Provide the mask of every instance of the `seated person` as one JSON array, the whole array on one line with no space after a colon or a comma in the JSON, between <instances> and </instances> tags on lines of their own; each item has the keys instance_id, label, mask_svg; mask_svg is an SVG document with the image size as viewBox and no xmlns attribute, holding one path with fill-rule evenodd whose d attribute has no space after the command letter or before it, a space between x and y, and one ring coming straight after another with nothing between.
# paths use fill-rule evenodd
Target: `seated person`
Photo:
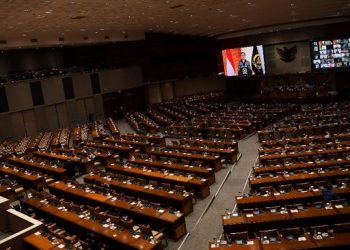
<instances>
[{"instance_id":1,"label":"seated person","mask_svg":"<svg viewBox=\"0 0 350 250\"><path fill-rule=\"evenodd\" d=\"M337 200L340 199L338 195L334 192L332 190L332 185L328 185L330 184L326 185L322 190L323 200L324 203L327 203L333 200Z\"/></svg>"}]
</instances>

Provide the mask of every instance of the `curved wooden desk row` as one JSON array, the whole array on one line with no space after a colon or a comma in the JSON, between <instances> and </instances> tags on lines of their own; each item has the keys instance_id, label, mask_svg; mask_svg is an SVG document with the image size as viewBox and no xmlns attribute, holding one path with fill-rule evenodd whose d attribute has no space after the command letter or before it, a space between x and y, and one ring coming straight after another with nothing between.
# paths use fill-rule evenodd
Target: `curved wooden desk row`
<instances>
[{"instance_id":1,"label":"curved wooden desk row","mask_svg":"<svg viewBox=\"0 0 350 250\"><path fill-rule=\"evenodd\" d=\"M349 222L350 220L350 206L341 206L333 205L331 209L324 208L308 207L304 210L292 209L286 209L285 213L278 212L274 213L266 211L264 213L256 215L250 214L244 214L240 216L222 216L222 222L225 233L236 232L249 231L250 235L251 233L274 228L283 228L286 224L289 227L304 227L310 225L319 225L340 223Z\"/></svg>"},{"instance_id":2,"label":"curved wooden desk row","mask_svg":"<svg viewBox=\"0 0 350 250\"><path fill-rule=\"evenodd\" d=\"M144 151L145 151L151 147L150 143L148 142L137 141L124 139L122 138L106 138L102 140L105 142L116 144L115 143L123 145L130 146L130 145L135 148L138 148Z\"/></svg>"},{"instance_id":3,"label":"curved wooden desk row","mask_svg":"<svg viewBox=\"0 0 350 250\"><path fill-rule=\"evenodd\" d=\"M86 232L91 232L96 234L100 236L107 242L112 246L117 247L123 249L160 249L161 247L160 241L155 244L143 239L142 236L136 237L132 235L126 230L120 231L116 229L112 229L104 226L98 222L93 220L82 218L79 215L69 211L65 211L61 210L55 206L41 202L41 200L36 198L29 198L29 199L22 201L23 205L30 207L41 213L53 218L57 220L66 225L70 225L72 230L78 235L82 235L84 236Z\"/></svg>"},{"instance_id":4,"label":"curved wooden desk row","mask_svg":"<svg viewBox=\"0 0 350 250\"><path fill-rule=\"evenodd\" d=\"M57 160L65 162L69 162L67 161L73 162L81 166L85 169L86 172L90 172L93 168L93 162L90 160L81 159L80 157L73 157L61 154L45 152L34 152L33 155L41 158L53 160Z\"/></svg>"},{"instance_id":5,"label":"curved wooden desk row","mask_svg":"<svg viewBox=\"0 0 350 250\"><path fill-rule=\"evenodd\" d=\"M338 166L345 166L350 165L350 159L342 159L340 158L336 160L325 160L317 162L310 161L308 162L297 163L283 164L271 165L257 166L253 167L254 173L258 174L263 173L270 173L284 171L302 170L305 169L309 170L310 169L321 168L325 167Z\"/></svg>"},{"instance_id":6,"label":"curved wooden desk row","mask_svg":"<svg viewBox=\"0 0 350 250\"><path fill-rule=\"evenodd\" d=\"M157 226L151 228L161 227L166 229L167 234L176 240L183 236L186 232L186 227L184 215L178 216L165 210L159 211L153 208L147 207L140 207L135 204L129 202L124 200L118 200L115 198L106 196L106 195L88 192L85 190L74 187L68 185L63 182L55 182L49 185L49 189L55 193L63 194L66 197L70 197L74 200L79 200L83 202L87 202L89 204L94 204L101 207L110 208L116 208L127 214L131 215L137 221L138 218L141 222L145 221L153 225Z\"/></svg>"},{"instance_id":7,"label":"curved wooden desk row","mask_svg":"<svg viewBox=\"0 0 350 250\"><path fill-rule=\"evenodd\" d=\"M19 166L26 168L35 170L52 175L62 180L66 179L66 171L64 168L58 167L56 168L49 165L42 164L38 162L34 162L25 160L20 158L15 157L11 157L7 159L11 164Z\"/></svg>"},{"instance_id":8,"label":"curved wooden desk row","mask_svg":"<svg viewBox=\"0 0 350 250\"><path fill-rule=\"evenodd\" d=\"M269 154L287 152L310 150L315 151L318 149L325 149L332 148L345 147L350 145L350 141L341 141L337 142L331 142L315 144L304 145L288 146L279 147L271 148L267 148L259 149L259 154L261 155L265 154Z\"/></svg>"},{"instance_id":9,"label":"curved wooden desk row","mask_svg":"<svg viewBox=\"0 0 350 250\"><path fill-rule=\"evenodd\" d=\"M322 180L330 180L340 178L345 178L350 177L350 167L345 167L347 168L325 171L322 173L311 172L309 173L302 173L291 175L277 175L273 177L269 176L260 178L252 177L251 176L249 180L251 188L258 188L264 186L275 186L283 184L290 184L295 183L315 181Z\"/></svg>"},{"instance_id":10,"label":"curved wooden desk row","mask_svg":"<svg viewBox=\"0 0 350 250\"><path fill-rule=\"evenodd\" d=\"M173 174L158 172L150 171L152 170L144 171L143 169L135 168L128 166L122 166L118 164L112 164L106 167L106 171L114 172L128 176L143 178L147 180L152 180L169 183L177 185L181 185L185 187L189 191L194 189L198 195L202 198L209 196L210 190L208 180L204 179L198 179L190 177L184 176L178 176Z\"/></svg>"},{"instance_id":11,"label":"curved wooden desk row","mask_svg":"<svg viewBox=\"0 0 350 250\"><path fill-rule=\"evenodd\" d=\"M320 125L310 125L296 126L280 127L276 129L272 130L258 131L258 135L261 142L263 138L263 137L267 137L267 136L271 138L271 136L274 137L275 132L280 133L292 133L296 132L300 133L302 132L315 133L319 130L320 133L323 133L323 129L329 130L331 129L335 129L339 128L340 132L345 130L349 127L350 123L335 123L337 124L318 126Z\"/></svg>"},{"instance_id":12,"label":"curved wooden desk row","mask_svg":"<svg viewBox=\"0 0 350 250\"><path fill-rule=\"evenodd\" d=\"M274 154L260 155L259 158L261 162L264 162L268 160L279 159L290 158L303 157L308 156L325 155L332 154L345 153L349 153L350 151L350 146L348 146L344 148L330 149L320 149L312 151L293 152L289 152L280 154Z\"/></svg>"},{"instance_id":13,"label":"curved wooden desk row","mask_svg":"<svg viewBox=\"0 0 350 250\"><path fill-rule=\"evenodd\" d=\"M205 155L201 154L183 153L176 152L172 151L165 151L151 150L147 152L149 155L153 155L161 157L161 156L169 158L186 159L192 161L200 161L206 163L209 167L214 169L215 171L219 171L222 167L221 161L219 156Z\"/></svg>"},{"instance_id":14,"label":"curved wooden desk row","mask_svg":"<svg viewBox=\"0 0 350 250\"><path fill-rule=\"evenodd\" d=\"M322 191L318 189L314 190L306 191L299 191L293 189L292 191L285 193L281 193L277 191L267 195L258 195L260 196L254 195L245 197L243 196L236 196L235 199L238 209L251 208L263 208L267 206L285 205L287 204L304 203L318 201L322 201ZM333 191L338 195L343 198L350 198L350 186L342 188L334 188Z\"/></svg>"},{"instance_id":15,"label":"curved wooden desk row","mask_svg":"<svg viewBox=\"0 0 350 250\"><path fill-rule=\"evenodd\" d=\"M215 181L215 173L213 169L212 168L196 167L188 165L171 163L167 162L156 161L145 159L135 159L133 160L129 160L130 163L139 165L140 166L146 166L154 168L164 169L172 171L177 171L183 173L188 173L208 179L208 181L210 185L214 183Z\"/></svg>"},{"instance_id":16,"label":"curved wooden desk row","mask_svg":"<svg viewBox=\"0 0 350 250\"><path fill-rule=\"evenodd\" d=\"M43 187L46 182L44 177L36 173L35 174L31 174L20 171L18 169L14 169L13 167L4 166L0 166L0 175L7 175L17 180L25 185L29 187Z\"/></svg>"},{"instance_id":17,"label":"curved wooden desk row","mask_svg":"<svg viewBox=\"0 0 350 250\"><path fill-rule=\"evenodd\" d=\"M110 150L119 153L122 157L129 158L133 155L134 151L134 148L130 146L123 146L106 144L91 142L85 142L83 145L90 147Z\"/></svg>"},{"instance_id":18,"label":"curved wooden desk row","mask_svg":"<svg viewBox=\"0 0 350 250\"><path fill-rule=\"evenodd\" d=\"M114 138L132 139L139 140L143 140L148 142L153 143L160 146L164 146L166 144L165 137L163 136L151 135L133 134L122 134L124 135L114 136Z\"/></svg>"},{"instance_id":19,"label":"curved wooden desk row","mask_svg":"<svg viewBox=\"0 0 350 250\"><path fill-rule=\"evenodd\" d=\"M107 165L114 162L114 155L110 154L111 153L97 152L93 152L93 155L96 157L94 158L101 161L103 165ZM54 151L56 151L60 153L63 153L72 155L73 153L76 154L83 156L86 156L87 154L83 149L79 148L70 149L68 148L59 148Z\"/></svg>"},{"instance_id":20,"label":"curved wooden desk row","mask_svg":"<svg viewBox=\"0 0 350 250\"><path fill-rule=\"evenodd\" d=\"M199 139L185 138L181 138L180 141L181 144L187 144L195 146L199 146L204 145L213 147L224 148L230 148L235 149L238 153L238 142L234 140L227 140L229 141L223 140L219 140L217 141L205 139Z\"/></svg>"},{"instance_id":21,"label":"curved wooden desk row","mask_svg":"<svg viewBox=\"0 0 350 250\"><path fill-rule=\"evenodd\" d=\"M222 149L212 148L198 147L192 146L174 145L167 145L165 148L166 151L167 149L174 150L178 150L190 152L205 153L216 155L218 155L223 158L227 160L228 163L232 164L236 162L238 153L236 150L232 149Z\"/></svg>"},{"instance_id":22,"label":"curved wooden desk row","mask_svg":"<svg viewBox=\"0 0 350 250\"><path fill-rule=\"evenodd\" d=\"M164 190L159 190L133 184L128 184L127 181L109 180L108 178L102 177L98 175L91 175L91 174L84 177L84 180L89 183L95 182L101 184L108 184L110 188L114 189L118 191L123 192L127 194L154 201L165 205L174 207L179 210L186 215L187 215L193 211L192 197L188 196L181 195L174 193L175 192L170 193Z\"/></svg>"},{"instance_id":23,"label":"curved wooden desk row","mask_svg":"<svg viewBox=\"0 0 350 250\"><path fill-rule=\"evenodd\" d=\"M209 242L209 250L291 250L314 249L327 249L329 250L334 249L341 250L345 250L349 249L350 245L350 232L345 232L343 233L334 233L333 237L329 238L317 239L317 240L312 237L305 235L298 240L291 240L283 239L279 242L266 244L262 244L260 239L255 239L249 240L249 244L237 245L239 244L219 244L219 246L216 245L216 242Z\"/></svg>"},{"instance_id":24,"label":"curved wooden desk row","mask_svg":"<svg viewBox=\"0 0 350 250\"><path fill-rule=\"evenodd\" d=\"M261 143L264 147L267 146L272 146L289 144L293 143L298 144L302 143L319 142L332 142L336 140L337 139L349 140L350 138L350 133L340 133L336 134L332 134L331 136L327 137L323 135L317 136L298 137L294 138L279 139L273 140L262 141Z\"/></svg>"}]
</instances>

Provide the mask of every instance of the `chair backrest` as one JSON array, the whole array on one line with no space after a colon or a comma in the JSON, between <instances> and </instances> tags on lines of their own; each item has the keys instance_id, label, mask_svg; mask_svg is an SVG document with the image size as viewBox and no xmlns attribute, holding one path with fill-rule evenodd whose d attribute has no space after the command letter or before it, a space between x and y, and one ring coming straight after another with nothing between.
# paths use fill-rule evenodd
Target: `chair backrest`
<instances>
[{"instance_id":1,"label":"chair backrest","mask_svg":"<svg viewBox=\"0 0 350 250\"><path fill-rule=\"evenodd\" d=\"M299 190L308 190L310 186L310 183L306 182L304 183L299 183L295 184L296 188Z\"/></svg>"},{"instance_id":2,"label":"chair backrest","mask_svg":"<svg viewBox=\"0 0 350 250\"><path fill-rule=\"evenodd\" d=\"M186 189L184 188L186 187L178 185L174 185L174 189L178 192L182 192Z\"/></svg>"},{"instance_id":3,"label":"chair backrest","mask_svg":"<svg viewBox=\"0 0 350 250\"><path fill-rule=\"evenodd\" d=\"M338 233L343 232L350 232L350 222L348 222L344 223L334 224L334 232Z\"/></svg>"},{"instance_id":4,"label":"chair backrest","mask_svg":"<svg viewBox=\"0 0 350 250\"><path fill-rule=\"evenodd\" d=\"M303 234L302 228L298 227L294 228L284 228L280 230L279 231L282 236L283 237L285 238L289 236L295 236L293 237L297 238L301 235Z\"/></svg>"},{"instance_id":5,"label":"chair backrest","mask_svg":"<svg viewBox=\"0 0 350 250\"><path fill-rule=\"evenodd\" d=\"M271 191L273 191L273 187L272 186L268 186L266 187L260 187L259 189L261 193L273 192Z\"/></svg>"},{"instance_id":6,"label":"chair backrest","mask_svg":"<svg viewBox=\"0 0 350 250\"><path fill-rule=\"evenodd\" d=\"M278 238L279 234L277 229L273 229L271 230L267 230L259 231L259 233L262 239L263 238L265 237L265 236L269 238L272 237L274 237Z\"/></svg>"},{"instance_id":7,"label":"chair backrest","mask_svg":"<svg viewBox=\"0 0 350 250\"><path fill-rule=\"evenodd\" d=\"M311 234L314 234L316 231L316 233L321 232L328 232L329 230L329 225L321 225L319 226L311 226L310 229Z\"/></svg>"},{"instance_id":8,"label":"chair backrest","mask_svg":"<svg viewBox=\"0 0 350 250\"><path fill-rule=\"evenodd\" d=\"M279 206L273 206L269 207L265 207L266 210L274 213L279 212L279 210L282 208Z\"/></svg>"},{"instance_id":9,"label":"chair backrest","mask_svg":"<svg viewBox=\"0 0 350 250\"><path fill-rule=\"evenodd\" d=\"M344 205L348 202L347 201L346 199L338 199L336 200L331 200L330 202L333 206L338 205Z\"/></svg>"},{"instance_id":10,"label":"chair backrest","mask_svg":"<svg viewBox=\"0 0 350 250\"><path fill-rule=\"evenodd\" d=\"M147 237L152 236L152 230L150 226L148 225L146 225L140 224L139 227L141 231L142 234L147 236L149 236Z\"/></svg>"},{"instance_id":11,"label":"chair backrest","mask_svg":"<svg viewBox=\"0 0 350 250\"><path fill-rule=\"evenodd\" d=\"M171 190L171 185L168 183L162 183L161 186L166 190Z\"/></svg>"},{"instance_id":12,"label":"chair backrest","mask_svg":"<svg viewBox=\"0 0 350 250\"><path fill-rule=\"evenodd\" d=\"M244 232L240 232L230 233L226 234L226 239L231 243L237 242L238 241L242 241L242 243L243 243L247 242L249 238L248 231L242 231Z\"/></svg>"},{"instance_id":13,"label":"chair backrest","mask_svg":"<svg viewBox=\"0 0 350 250\"><path fill-rule=\"evenodd\" d=\"M158 186L158 182L156 181L150 180L149 183L151 185L154 187L157 187Z\"/></svg>"},{"instance_id":14,"label":"chair backrest","mask_svg":"<svg viewBox=\"0 0 350 250\"><path fill-rule=\"evenodd\" d=\"M319 188L323 188L327 186L328 185L328 181L324 180L322 181L316 181L313 183L314 187Z\"/></svg>"},{"instance_id":15,"label":"chair backrest","mask_svg":"<svg viewBox=\"0 0 350 250\"><path fill-rule=\"evenodd\" d=\"M121 225L128 229L132 229L134 225L134 221L129 219L129 220L120 219Z\"/></svg>"},{"instance_id":16,"label":"chair backrest","mask_svg":"<svg viewBox=\"0 0 350 250\"><path fill-rule=\"evenodd\" d=\"M291 184L287 184L285 185L280 185L278 186L278 190L281 192L288 192L292 191L292 186Z\"/></svg>"}]
</instances>

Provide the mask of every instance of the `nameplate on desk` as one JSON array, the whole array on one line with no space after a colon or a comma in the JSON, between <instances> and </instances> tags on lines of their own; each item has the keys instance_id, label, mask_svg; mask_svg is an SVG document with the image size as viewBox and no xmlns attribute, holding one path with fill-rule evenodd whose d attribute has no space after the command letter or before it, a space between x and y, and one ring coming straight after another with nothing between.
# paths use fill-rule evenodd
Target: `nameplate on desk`
<instances>
[{"instance_id":1,"label":"nameplate on desk","mask_svg":"<svg viewBox=\"0 0 350 250\"><path fill-rule=\"evenodd\" d=\"M306 241L306 237L298 237L298 241Z\"/></svg>"}]
</instances>

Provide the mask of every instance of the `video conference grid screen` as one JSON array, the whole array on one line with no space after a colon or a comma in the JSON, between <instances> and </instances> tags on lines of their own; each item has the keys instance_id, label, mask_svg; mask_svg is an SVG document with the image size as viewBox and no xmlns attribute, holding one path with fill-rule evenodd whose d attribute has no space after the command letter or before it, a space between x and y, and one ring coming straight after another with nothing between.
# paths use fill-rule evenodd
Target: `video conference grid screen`
<instances>
[{"instance_id":1,"label":"video conference grid screen","mask_svg":"<svg viewBox=\"0 0 350 250\"><path fill-rule=\"evenodd\" d=\"M265 66L263 46L259 44L258 46L254 46L238 48L222 50L223 61L224 67L225 76L242 76L261 75L265 75L266 71L265 70Z\"/></svg>"},{"instance_id":2,"label":"video conference grid screen","mask_svg":"<svg viewBox=\"0 0 350 250\"><path fill-rule=\"evenodd\" d=\"M324 40L320 41L316 41L312 42L311 48L312 60L313 69L317 70L336 69L350 69L350 38L348 39Z\"/></svg>"}]
</instances>

